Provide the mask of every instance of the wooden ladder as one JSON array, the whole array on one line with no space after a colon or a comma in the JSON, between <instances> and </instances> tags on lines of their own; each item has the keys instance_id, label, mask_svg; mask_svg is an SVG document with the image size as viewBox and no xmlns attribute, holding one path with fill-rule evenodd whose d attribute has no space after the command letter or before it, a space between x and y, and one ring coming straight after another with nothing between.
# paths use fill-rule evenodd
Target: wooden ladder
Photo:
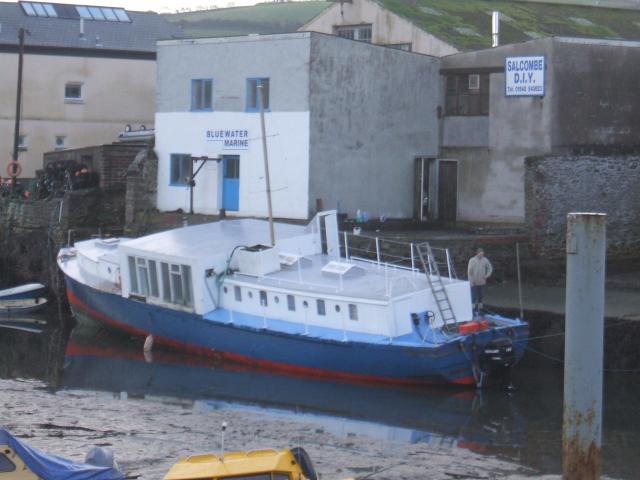
<instances>
[{"instance_id":1,"label":"wooden ladder","mask_svg":"<svg viewBox=\"0 0 640 480\"><path fill-rule=\"evenodd\" d=\"M443 283L441 275L431 247L429 243L425 242L417 245L417 251L428 281L446 330L457 330L457 320L447 293Z\"/></svg>"}]
</instances>

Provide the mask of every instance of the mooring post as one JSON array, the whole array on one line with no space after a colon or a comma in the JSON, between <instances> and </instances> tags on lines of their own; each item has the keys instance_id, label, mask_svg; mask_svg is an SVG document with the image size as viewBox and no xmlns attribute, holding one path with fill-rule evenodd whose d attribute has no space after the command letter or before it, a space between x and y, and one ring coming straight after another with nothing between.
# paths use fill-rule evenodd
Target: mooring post
<instances>
[{"instance_id":1,"label":"mooring post","mask_svg":"<svg viewBox=\"0 0 640 480\"><path fill-rule=\"evenodd\" d=\"M599 479L601 472L601 438L603 379L604 290L605 276L606 230L606 215L598 213L570 213L567 217L567 264L564 393L563 444L563 478L569 480L584 480Z\"/></svg>"}]
</instances>

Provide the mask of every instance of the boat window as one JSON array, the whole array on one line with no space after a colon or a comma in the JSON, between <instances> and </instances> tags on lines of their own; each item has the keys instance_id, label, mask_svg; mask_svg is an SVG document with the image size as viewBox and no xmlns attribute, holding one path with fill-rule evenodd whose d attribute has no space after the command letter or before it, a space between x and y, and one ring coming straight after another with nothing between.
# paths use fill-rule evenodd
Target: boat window
<instances>
[{"instance_id":1,"label":"boat window","mask_svg":"<svg viewBox=\"0 0 640 480\"><path fill-rule=\"evenodd\" d=\"M287 295L287 299L288 309L290 311L295 311L296 309L295 297L292 295Z\"/></svg>"},{"instance_id":2,"label":"boat window","mask_svg":"<svg viewBox=\"0 0 640 480\"><path fill-rule=\"evenodd\" d=\"M267 294L266 291L260 291L260 305L265 307L268 306Z\"/></svg>"},{"instance_id":3,"label":"boat window","mask_svg":"<svg viewBox=\"0 0 640 480\"><path fill-rule=\"evenodd\" d=\"M142 258L136 258L136 261L138 273L138 278L139 292L141 295L148 296L149 294L149 279L147 265L146 260Z\"/></svg>"},{"instance_id":4,"label":"boat window","mask_svg":"<svg viewBox=\"0 0 640 480\"><path fill-rule=\"evenodd\" d=\"M179 265L170 264L171 280L171 285L172 303L182 303L184 298L183 291L183 286L182 277Z\"/></svg>"},{"instance_id":5,"label":"boat window","mask_svg":"<svg viewBox=\"0 0 640 480\"><path fill-rule=\"evenodd\" d=\"M148 260L148 266L150 282L151 296L158 298L160 297L157 273L156 261L152 260Z\"/></svg>"},{"instance_id":6,"label":"boat window","mask_svg":"<svg viewBox=\"0 0 640 480\"><path fill-rule=\"evenodd\" d=\"M325 301L320 299L319 299L316 301L317 305L317 311L318 315L323 316L327 315L326 314Z\"/></svg>"},{"instance_id":7,"label":"boat window","mask_svg":"<svg viewBox=\"0 0 640 480\"><path fill-rule=\"evenodd\" d=\"M240 287L238 286L234 286L234 290L235 300L239 302L243 301L242 300L242 292Z\"/></svg>"},{"instance_id":8,"label":"boat window","mask_svg":"<svg viewBox=\"0 0 640 480\"><path fill-rule=\"evenodd\" d=\"M223 286L223 290L226 295L228 292L228 288L225 286L224 288Z\"/></svg>"},{"instance_id":9,"label":"boat window","mask_svg":"<svg viewBox=\"0 0 640 480\"><path fill-rule=\"evenodd\" d=\"M279 302L279 297L277 296L274 297L274 301L277 305Z\"/></svg>"},{"instance_id":10,"label":"boat window","mask_svg":"<svg viewBox=\"0 0 640 480\"><path fill-rule=\"evenodd\" d=\"M253 294L250 290L248 293L249 298L253 298Z\"/></svg>"},{"instance_id":11,"label":"boat window","mask_svg":"<svg viewBox=\"0 0 640 480\"><path fill-rule=\"evenodd\" d=\"M341 309L340 305L336 305L335 308L335 310L338 314L341 310Z\"/></svg>"},{"instance_id":12,"label":"boat window","mask_svg":"<svg viewBox=\"0 0 640 480\"><path fill-rule=\"evenodd\" d=\"M129 255L128 259L130 279L130 290L135 293L139 292L138 291L138 286L136 269L135 264L135 258Z\"/></svg>"},{"instance_id":13,"label":"boat window","mask_svg":"<svg viewBox=\"0 0 640 480\"><path fill-rule=\"evenodd\" d=\"M353 304L349 304L349 316L350 320L358 321L358 314L357 305Z\"/></svg>"},{"instance_id":14,"label":"boat window","mask_svg":"<svg viewBox=\"0 0 640 480\"><path fill-rule=\"evenodd\" d=\"M303 301L303 306L304 308L308 308L308 303L305 299L305 301Z\"/></svg>"},{"instance_id":15,"label":"boat window","mask_svg":"<svg viewBox=\"0 0 640 480\"><path fill-rule=\"evenodd\" d=\"M186 265L182 265L182 274L184 297L184 304L190 307L193 303L192 287L191 276L191 271L190 266Z\"/></svg>"},{"instance_id":16,"label":"boat window","mask_svg":"<svg viewBox=\"0 0 640 480\"><path fill-rule=\"evenodd\" d=\"M171 289L170 282L169 267L167 263L161 262L161 274L163 289L163 300L166 302L171 302Z\"/></svg>"},{"instance_id":17,"label":"boat window","mask_svg":"<svg viewBox=\"0 0 640 480\"><path fill-rule=\"evenodd\" d=\"M16 466L15 465L4 453L0 453L0 473L11 472L16 470Z\"/></svg>"}]
</instances>

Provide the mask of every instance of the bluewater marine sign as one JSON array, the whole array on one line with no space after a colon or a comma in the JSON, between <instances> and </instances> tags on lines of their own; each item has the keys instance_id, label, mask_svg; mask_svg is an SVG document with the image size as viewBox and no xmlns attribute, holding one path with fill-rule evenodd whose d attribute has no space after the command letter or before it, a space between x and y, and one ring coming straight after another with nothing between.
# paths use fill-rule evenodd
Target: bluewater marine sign
<instances>
[{"instance_id":1,"label":"bluewater marine sign","mask_svg":"<svg viewBox=\"0 0 640 480\"><path fill-rule=\"evenodd\" d=\"M211 141L220 142L223 150L248 150L250 141L248 129L208 129L206 132L206 140Z\"/></svg>"},{"instance_id":2,"label":"bluewater marine sign","mask_svg":"<svg viewBox=\"0 0 640 480\"><path fill-rule=\"evenodd\" d=\"M545 57L541 55L539 56L529 56L507 57L505 61L505 82L506 96L545 96Z\"/></svg>"}]
</instances>

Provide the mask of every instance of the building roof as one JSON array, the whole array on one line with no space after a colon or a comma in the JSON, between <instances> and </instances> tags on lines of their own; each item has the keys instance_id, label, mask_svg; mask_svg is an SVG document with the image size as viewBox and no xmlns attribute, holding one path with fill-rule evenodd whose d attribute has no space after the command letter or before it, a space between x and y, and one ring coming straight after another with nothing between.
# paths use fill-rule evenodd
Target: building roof
<instances>
[{"instance_id":1,"label":"building roof","mask_svg":"<svg viewBox=\"0 0 640 480\"><path fill-rule=\"evenodd\" d=\"M184 35L190 37L222 37L255 34L267 34L295 32L303 25L333 4L327 1L306 1L303 2L265 3L252 6L216 9L163 15L171 22L180 26Z\"/></svg>"},{"instance_id":2,"label":"building roof","mask_svg":"<svg viewBox=\"0 0 640 480\"><path fill-rule=\"evenodd\" d=\"M156 53L156 40L175 38L179 38L179 29L156 12L144 12L126 11L122 18L130 21L116 21L84 19L84 38L80 34L80 17L75 6L51 3L26 2L12 3L0 2L0 46L17 47L19 29L23 27L30 31L24 42L27 47L47 47L73 49ZM55 8L59 12L50 14L55 16L37 16L27 14L23 3L28 6L36 3L49 6L48 9ZM120 16L124 10L118 8ZM111 11L112 15L113 9L106 8Z\"/></svg>"},{"instance_id":3,"label":"building roof","mask_svg":"<svg viewBox=\"0 0 640 480\"><path fill-rule=\"evenodd\" d=\"M540 1L478 0L414 0L410 2L403 0L373 0L392 12L407 19L417 26L462 51L474 50L491 47L491 11L501 11L500 44L516 43L542 37L555 36L634 40L640 39L640 11L636 9L624 9L621 2L615 3L622 8L608 8L593 5L589 0L558 1L545 3ZM584 3L579 5L573 3Z\"/></svg>"}]
</instances>

